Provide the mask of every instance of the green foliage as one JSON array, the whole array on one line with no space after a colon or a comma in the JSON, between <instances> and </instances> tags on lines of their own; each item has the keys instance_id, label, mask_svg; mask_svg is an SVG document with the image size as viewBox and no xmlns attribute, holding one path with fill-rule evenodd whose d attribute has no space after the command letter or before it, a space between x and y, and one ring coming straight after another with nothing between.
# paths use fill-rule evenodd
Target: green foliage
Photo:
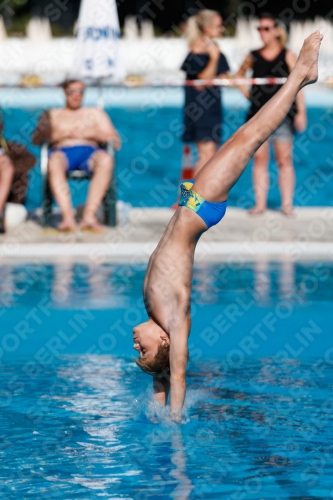
<instances>
[{"instance_id":1,"label":"green foliage","mask_svg":"<svg viewBox=\"0 0 333 500\"><path fill-rule=\"evenodd\" d=\"M8 10L10 9L14 12L12 13L16 13L18 12L28 4L28 0L7 0L6 3L6 9Z\"/></svg>"}]
</instances>

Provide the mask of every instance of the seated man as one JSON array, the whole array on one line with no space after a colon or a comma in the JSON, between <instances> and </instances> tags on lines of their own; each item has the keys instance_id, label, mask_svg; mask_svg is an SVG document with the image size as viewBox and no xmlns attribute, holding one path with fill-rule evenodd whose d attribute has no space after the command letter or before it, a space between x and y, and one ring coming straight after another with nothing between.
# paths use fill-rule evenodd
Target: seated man
<instances>
[{"instance_id":1,"label":"seated man","mask_svg":"<svg viewBox=\"0 0 333 500\"><path fill-rule=\"evenodd\" d=\"M107 114L102 110L96 107L82 107L82 103L85 87L84 83L78 80L66 80L63 85L66 98L65 108L53 109L44 112L41 117L34 132L32 141L35 145L39 145L46 141L51 145L49 160L49 179L52 192L60 208L62 215L62 220L58 230L67 231L75 230L76 226L66 174L72 170L84 170L92 176L88 197L81 223L81 229L102 229L96 218L96 213L107 190L110 182L113 168L113 159L100 145L113 139L116 149L120 149L121 143L119 136Z\"/></svg>"}]
</instances>

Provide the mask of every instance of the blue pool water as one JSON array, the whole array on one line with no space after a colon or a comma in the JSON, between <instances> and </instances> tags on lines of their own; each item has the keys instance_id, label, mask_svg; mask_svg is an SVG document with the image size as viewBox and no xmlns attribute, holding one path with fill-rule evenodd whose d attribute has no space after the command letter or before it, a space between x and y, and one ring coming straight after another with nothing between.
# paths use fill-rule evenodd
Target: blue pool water
<instances>
[{"instance_id":1,"label":"blue pool water","mask_svg":"<svg viewBox=\"0 0 333 500\"><path fill-rule=\"evenodd\" d=\"M143 98L133 105L121 103L107 110L123 139L123 148L117 155L116 166L118 198L130 203L134 206L171 206L177 198L181 164L182 144L180 139L182 123L182 110L180 105L164 106L154 94L149 101ZM333 185L332 165L333 117L332 110L320 102L308 109L308 127L306 132L296 136L294 154L298 190L295 195L295 206L331 206ZM41 105L33 107L29 106L29 100L26 96L22 109L9 107L11 100L5 99L3 112L6 127L5 136L10 139L25 143L34 154L39 158L39 148L30 145L30 138L42 109ZM237 128L243 124L246 112L244 104L238 105L240 92L224 90L224 107L223 140L227 139ZM229 205L247 208L253 205L253 197L250 166L232 190L229 199ZM31 173L27 204L29 210L41 205L41 182L38 164ZM277 184L277 167L273 157L270 165L271 177L271 190L269 196L269 206L274 207L280 206L280 199ZM86 188L81 185L71 185L75 204L82 203L86 196ZM156 194L156 185L168 186L163 196ZM228 96L234 96L230 102Z\"/></svg>"},{"instance_id":2,"label":"blue pool water","mask_svg":"<svg viewBox=\"0 0 333 500\"><path fill-rule=\"evenodd\" d=\"M132 326L145 318L140 288L146 266L104 263L97 265L75 264L5 264L0 269L1 364L0 435L0 497L7 499L80 499L115 498L136 499L327 499L333 497L332 471L333 459L332 406L333 362L332 315L333 263L259 262L238 266L203 262L194 269L192 325L185 424L173 425L166 414L154 408L151 398L150 377L141 372L134 363L131 336Z\"/></svg>"}]
</instances>

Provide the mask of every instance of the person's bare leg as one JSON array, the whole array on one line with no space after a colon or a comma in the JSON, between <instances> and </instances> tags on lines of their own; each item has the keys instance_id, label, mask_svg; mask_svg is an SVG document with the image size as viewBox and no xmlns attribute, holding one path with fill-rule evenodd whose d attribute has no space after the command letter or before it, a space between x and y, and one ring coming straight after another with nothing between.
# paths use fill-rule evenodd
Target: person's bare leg
<instances>
[{"instance_id":1,"label":"person's bare leg","mask_svg":"<svg viewBox=\"0 0 333 500\"><path fill-rule=\"evenodd\" d=\"M14 175L14 168L9 157L4 154L0 156L0 213L3 211L10 192Z\"/></svg>"},{"instance_id":2,"label":"person's bare leg","mask_svg":"<svg viewBox=\"0 0 333 500\"><path fill-rule=\"evenodd\" d=\"M70 191L66 175L67 163L65 155L60 151L54 151L49 158L48 170L49 168L49 180L51 189L54 197L59 206L62 216L62 220L58 228L61 231L70 231L76 229L76 224L73 212L70 195Z\"/></svg>"},{"instance_id":3,"label":"person's bare leg","mask_svg":"<svg viewBox=\"0 0 333 500\"><path fill-rule=\"evenodd\" d=\"M279 169L279 184L282 202L282 211L285 215L289 216L293 214L293 198L295 183L295 175L292 157L292 150L293 146L291 141L276 141L274 144L275 154Z\"/></svg>"},{"instance_id":4,"label":"person's bare leg","mask_svg":"<svg viewBox=\"0 0 333 500\"><path fill-rule=\"evenodd\" d=\"M206 141L204 142L197 142L196 145L198 153L198 160L195 168L193 174L194 177L198 174L201 169L210 159L216 153L217 149L217 143L213 141Z\"/></svg>"},{"instance_id":5,"label":"person's bare leg","mask_svg":"<svg viewBox=\"0 0 333 500\"><path fill-rule=\"evenodd\" d=\"M213 157L200 171L195 181L194 190L208 201L219 202L226 200L230 190L243 172L254 153L282 122L289 110L299 90L308 84L316 82L318 76L318 59L320 44L323 37L317 30L305 40L296 64L282 88L259 110L257 114L237 131L217 152Z\"/></svg>"},{"instance_id":6,"label":"person's bare leg","mask_svg":"<svg viewBox=\"0 0 333 500\"><path fill-rule=\"evenodd\" d=\"M103 226L98 221L96 217L96 213L105 195L110 183L114 164L113 159L106 151L98 150L92 155L91 160L90 167L93 172L93 176L89 188L88 197L82 218L81 229L87 229L102 230Z\"/></svg>"},{"instance_id":7,"label":"person's bare leg","mask_svg":"<svg viewBox=\"0 0 333 500\"><path fill-rule=\"evenodd\" d=\"M269 186L269 174L268 170L269 154L269 144L267 141L263 143L254 155L254 160L252 174L253 185L255 197L255 206L248 212L252 215L256 215L261 214L266 210L267 204L267 198Z\"/></svg>"}]
</instances>

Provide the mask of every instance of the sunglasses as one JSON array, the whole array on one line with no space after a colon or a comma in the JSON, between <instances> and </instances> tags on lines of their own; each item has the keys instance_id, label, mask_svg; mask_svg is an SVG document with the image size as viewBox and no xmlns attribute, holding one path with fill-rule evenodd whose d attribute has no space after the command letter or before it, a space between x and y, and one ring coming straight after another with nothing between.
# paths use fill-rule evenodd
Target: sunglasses
<instances>
[{"instance_id":1,"label":"sunglasses","mask_svg":"<svg viewBox=\"0 0 333 500\"><path fill-rule=\"evenodd\" d=\"M84 90L83 90L70 89L66 91L66 94L70 95L77 94L75 93L82 95L84 94Z\"/></svg>"},{"instance_id":2,"label":"sunglasses","mask_svg":"<svg viewBox=\"0 0 333 500\"><path fill-rule=\"evenodd\" d=\"M275 26L265 27L257 27L258 32L265 32L263 31L267 32L277 27L277 25L273 25Z\"/></svg>"}]
</instances>

